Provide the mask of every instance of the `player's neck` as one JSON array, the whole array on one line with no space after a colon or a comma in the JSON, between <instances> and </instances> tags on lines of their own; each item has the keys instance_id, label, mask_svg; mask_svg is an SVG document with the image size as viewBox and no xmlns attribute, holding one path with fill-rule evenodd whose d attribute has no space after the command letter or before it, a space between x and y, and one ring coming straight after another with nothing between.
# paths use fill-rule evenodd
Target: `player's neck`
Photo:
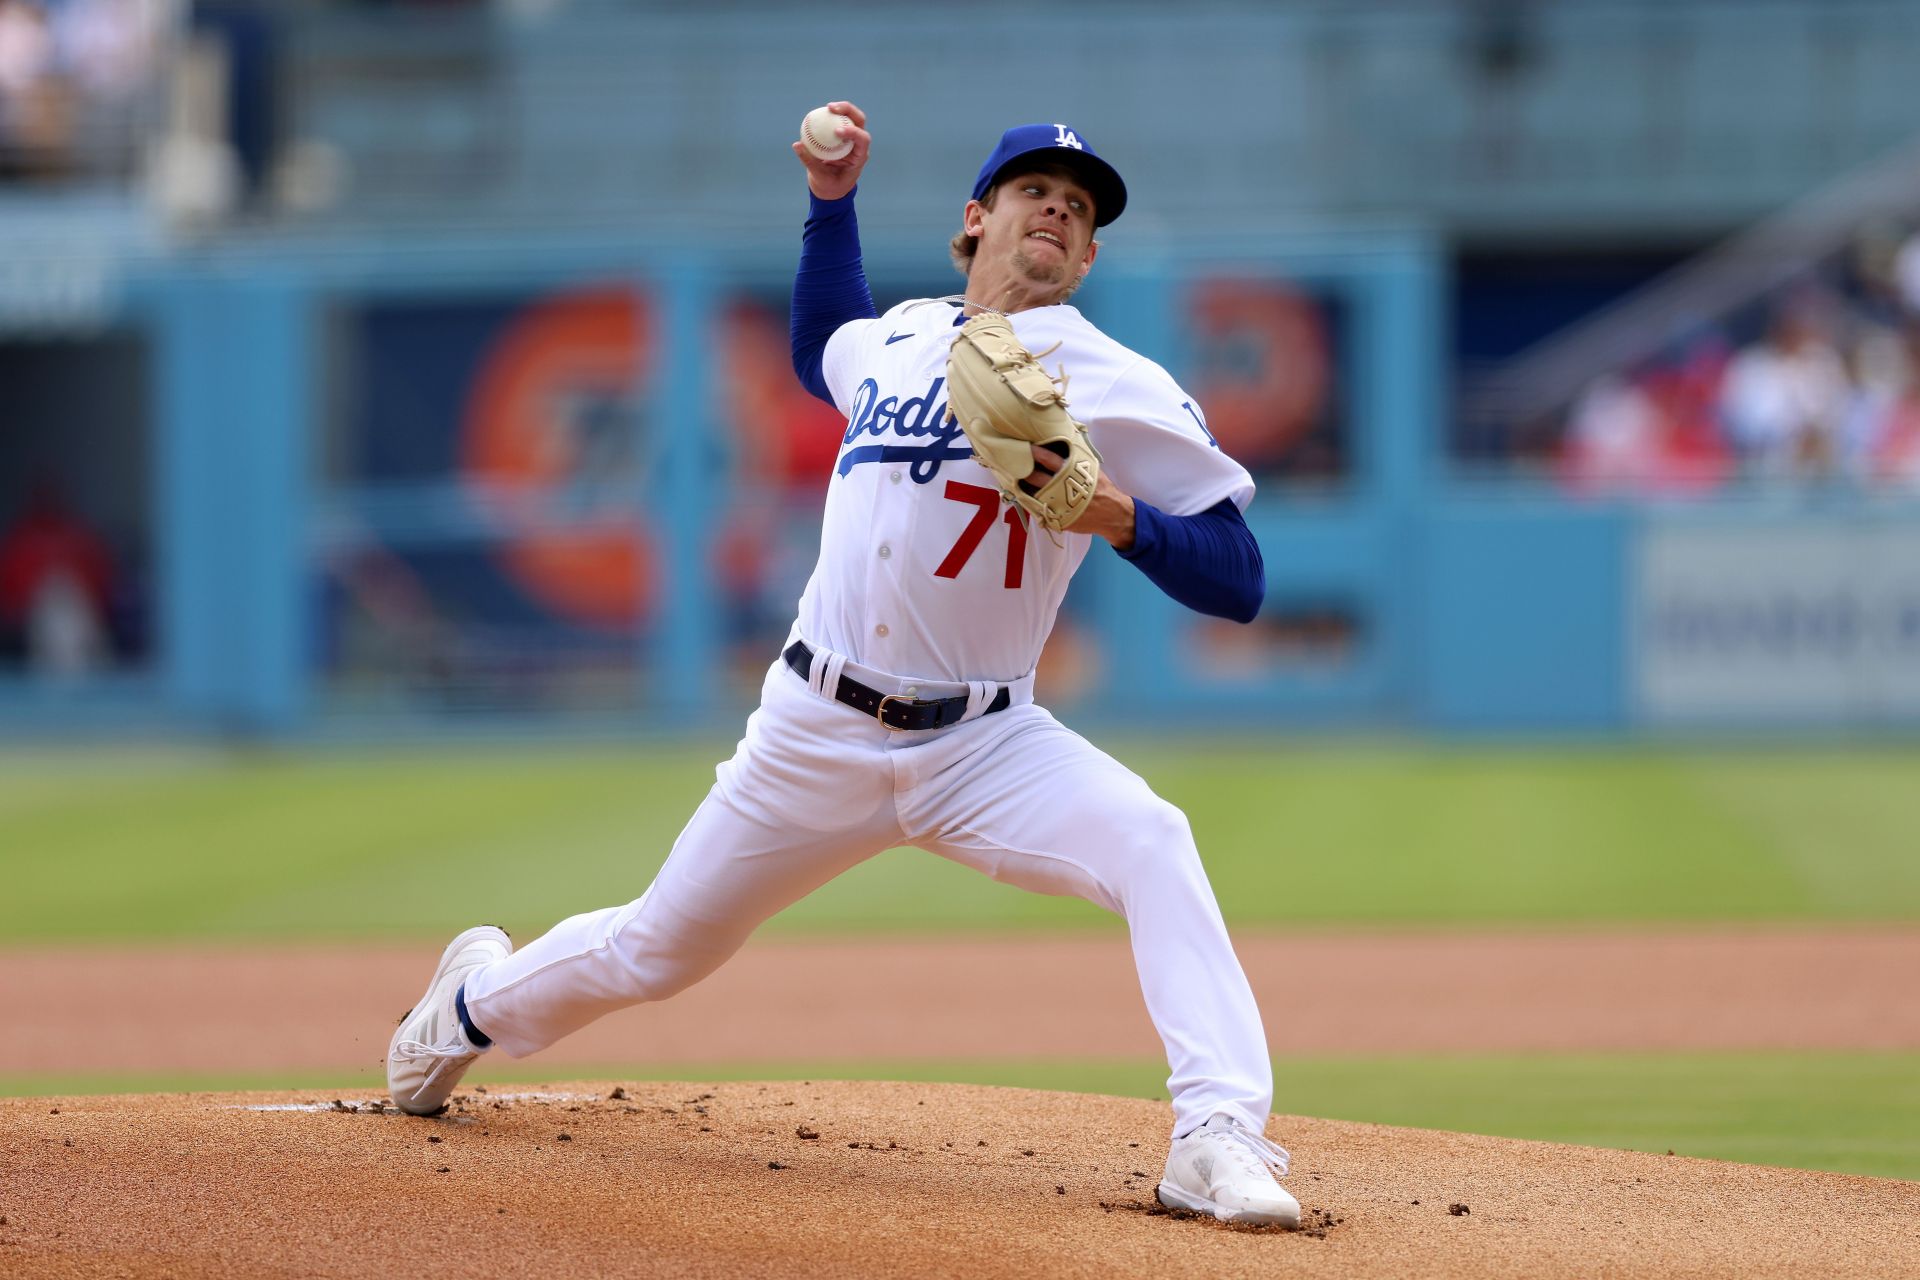
<instances>
[{"instance_id":1,"label":"player's neck","mask_svg":"<svg viewBox=\"0 0 1920 1280\"><path fill-rule=\"evenodd\" d=\"M1057 284L1043 284L1012 271L996 272L990 269L982 270L977 263L976 268L969 276L965 298L968 305L988 308L1009 314L1056 305L1066 301L1072 290Z\"/></svg>"}]
</instances>

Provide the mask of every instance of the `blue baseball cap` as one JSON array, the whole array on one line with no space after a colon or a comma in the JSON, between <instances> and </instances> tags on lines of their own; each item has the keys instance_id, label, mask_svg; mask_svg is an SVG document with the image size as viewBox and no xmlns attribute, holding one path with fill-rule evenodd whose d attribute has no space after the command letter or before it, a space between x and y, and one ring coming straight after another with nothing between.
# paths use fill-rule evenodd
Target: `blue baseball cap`
<instances>
[{"instance_id":1,"label":"blue baseball cap","mask_svg":"<svg viewBox=\"0 0 1920 1280\"><path fill-rule=\"evenodd\" d=\"M1013 127L1005 132L980 171L971 198L979 200L1020 162L1030 162L1036 166L1052 163L1065 164L1081 176L1095 203L1095 226L1106 226L1119 217L1128 199L1125 186L1117 170L1100 158L1077 132L1059 123L1038 123Z\"/></svg>"}]
</instances>

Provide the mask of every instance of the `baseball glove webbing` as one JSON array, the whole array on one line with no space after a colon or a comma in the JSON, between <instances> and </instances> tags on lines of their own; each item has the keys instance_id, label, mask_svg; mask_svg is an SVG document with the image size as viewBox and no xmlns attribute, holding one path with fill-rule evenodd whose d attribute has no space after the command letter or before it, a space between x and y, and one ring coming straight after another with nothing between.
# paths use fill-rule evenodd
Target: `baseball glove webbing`
<instances>
[{"instance_id":1,"label":"baseball glove webbing","mask_svg":"<svg viewBox=\"0 0 1920 1280\"><path fill-rule=\"evenodd\" d=\"M967 435L977 460L994 476L1000 490L1055 532L1074 524L1091 504L1099 477L1100 459L1085 427L1068 413L1064 375L1057 383L1018 339L1006 314L985 310L962 325L951 344L948 365L949 415ZM1063 457L1063 465L1051 476L1037 466L1031 449L1036 444Z\"/></svg>"}]
</instances>

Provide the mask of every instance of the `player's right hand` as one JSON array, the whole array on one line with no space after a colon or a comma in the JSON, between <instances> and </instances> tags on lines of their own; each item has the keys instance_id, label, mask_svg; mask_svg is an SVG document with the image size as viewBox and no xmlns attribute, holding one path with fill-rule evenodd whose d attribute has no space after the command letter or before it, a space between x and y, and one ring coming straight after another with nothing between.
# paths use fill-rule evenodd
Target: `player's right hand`
<instances>
[{"instance_id":1,"label":"player's right hand","mask_svg":"<svg viewBox=\"0 0 1920 1280\"><path fill-rule=\"evenodd\" d=\"M865 128L866 114L851 102L836 101L826 104L832 111L847 118L837 127L841 137L852 141L853 147L849 154L837 160L825 161L816 158L796 139L791 148L807 170L809 190L820 200L833 200L842 198L852 191L868 158L871 138Z\"/></svg>"}]
</instances>

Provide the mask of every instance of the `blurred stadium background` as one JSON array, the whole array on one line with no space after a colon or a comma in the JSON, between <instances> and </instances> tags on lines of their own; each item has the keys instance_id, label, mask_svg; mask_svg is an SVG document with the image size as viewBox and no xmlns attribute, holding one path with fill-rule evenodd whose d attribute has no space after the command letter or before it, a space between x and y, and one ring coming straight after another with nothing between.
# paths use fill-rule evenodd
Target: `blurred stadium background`
<instances>
[{"instance_id":1,"label":"blurred stadium background","mask_svg":"<svg viewBox=\"0 0 1920 1280\"><path fill-rule=\"evenodd\" d=\"M783 315L804 193L783 145L809 102L840 92L870 109L880 138L861 209L877 297L951 290L940 247L981 144L1003 121L1068 115L1116 157L1137 194L1083 300L1103 327L1169 363L1202 400L1223 443L1258 473L1272 599L1250 630L1182 616L1109 558L1095 556L1056 644L1049 696L1070 712L1135 722L1644 734L1701 729L1872 731L1920 725L1920 112L1909 83L1920 9L1898 1L1529 3L1067 5L1071 48L1014 37L1020 10L856 7L828 30L779 5L672 6L592 0L384 3L7 0L0 7L0 594L6 722L26 732L137 727L274 736L512 725L731 726L804 583L835 424L788 373Z\"/></svg>"},{"instance_id":2,"label":"blurred stadium background","mask_svg":"<svg viewBox=\"0 0 1920 1280\"><path fill-rule=\"evenodd\" d=\"M1177 774L1166 789L1195 811L1236 813L1210 854L1230 918L1254 924L1920 920L1920 94L1920 5L1902 0L1387 0L930 6L641 3L637 0L0 0L0 862L15 889L0 942L181 933L432 936L450 913L306 892L328 874L390 874L418 888L451 871L482 834L498 892L528 863L579 854L572 906L634 891L671 833L749 706L807 575L838 423L790 374L784 318L805 193L786 146L806 109L832 96L861 103L877 135L860 214L877 299L952 291L943 247L986 145L1011 122L1067 119L1127 175L1133 197L1079 303L1104 329L1171 366L1263 488L1249 518L1267 553L1270 599L1247 629L1184 615L1110 555L1089 557L1043 667L1043 698L1115 741L1228 738L1239 789ZM1022 923L1008 898L942 916L911 876L816 912L817 928ZM694 741L666 784L651 754L569 792L540 761L555 738ZM1344 878L1326 893L1273 877L1289 819L1269 781L1319 777L1308 837ZM510 744L486 769L499 828L469 832L456 743ZM1871 1113L1920 1131L1910 1087ZM272 849L292 849L283 879L246 897ZM268 744L279 763L249 768L218 753Z\"/></svg>"}]
</instances>

